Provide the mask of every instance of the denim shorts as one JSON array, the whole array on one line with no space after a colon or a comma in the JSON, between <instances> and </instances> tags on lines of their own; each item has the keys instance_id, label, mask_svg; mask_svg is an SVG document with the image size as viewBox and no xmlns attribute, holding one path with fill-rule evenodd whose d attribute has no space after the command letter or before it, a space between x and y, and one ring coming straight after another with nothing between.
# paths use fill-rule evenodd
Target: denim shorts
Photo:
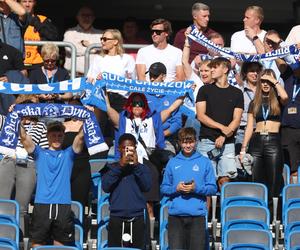
<instances>
[{"instance_id":1,"label":"denim shorts","mask_svg":"<svg viewBox=\"0 0 300 250\"><path fill-rule=\"evenodd\" d=\"M211 160L211 162L214 168L216 178L217 177L224 177L235 178L237 175L237 165L235 155L235 147L234 143L229 143L231 144L224 144L222 149L222 153L218 160ZM215 148L215 143L212 141L208 139L202 139L198 142L197 147L197 151L203 155L204 156L208 157L207 152Z\"/></svg>"}]
</instances>

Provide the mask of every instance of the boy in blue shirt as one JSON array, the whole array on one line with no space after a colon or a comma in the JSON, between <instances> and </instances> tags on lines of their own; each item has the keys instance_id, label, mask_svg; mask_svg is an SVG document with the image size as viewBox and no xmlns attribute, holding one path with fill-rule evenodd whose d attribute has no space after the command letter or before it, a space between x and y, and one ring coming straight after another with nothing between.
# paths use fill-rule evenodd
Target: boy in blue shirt
<instances>
[{"instance_id":1,"label":"boy in blue shirt","mask_svg":"<svg viewBox=\"0 0 300 250\"><path fill-rule=\"evenodd\" d=\"M214 195L217 191L216 181L212 165L209 159L196 152L196 131L192 128L182 128L178 134L181 152L169 161L166 167L162 184L161 185L161 193L170 198L168 225L168 240L170 249L205 249L207 237L206 236L206 220L205 218L207 214L206 197Z\"/></svg>"}]
</instances>

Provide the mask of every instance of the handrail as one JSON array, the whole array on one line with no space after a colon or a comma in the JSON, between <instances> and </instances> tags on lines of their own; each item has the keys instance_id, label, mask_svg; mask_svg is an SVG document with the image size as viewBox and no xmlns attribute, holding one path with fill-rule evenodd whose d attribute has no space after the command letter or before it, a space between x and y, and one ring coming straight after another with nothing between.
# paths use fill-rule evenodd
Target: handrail
<instances>
[{"instance_id":1,"label":"handrail","mask_svg":"<svg viewBox=\"0 0 300 250\"><path fill-rule=\"evenodd\" d=\"M101 48L101 45L96 43L95 43L88 46L85 52L84 67L84 73L85 77L88 71L89 67L90 51L95 48ZM123 44L123 48L126 49L139 49L144 47L148 45L149 44Z\"/></svg>"},{"instance_id":2,"label":"handrail","mask_svg":"<svg viewBox=\"0 0 300 250\"><path fill-rule=\"evenodd\" d=\"M53 43L59 47L69 47L71 50L71 79L72 79L76 78L76 60L77 50L74 44L70 42L56 41L24 41L25 45L43 46L45 44L50 43L48 42Z\"/></svg>"}]
</instances>

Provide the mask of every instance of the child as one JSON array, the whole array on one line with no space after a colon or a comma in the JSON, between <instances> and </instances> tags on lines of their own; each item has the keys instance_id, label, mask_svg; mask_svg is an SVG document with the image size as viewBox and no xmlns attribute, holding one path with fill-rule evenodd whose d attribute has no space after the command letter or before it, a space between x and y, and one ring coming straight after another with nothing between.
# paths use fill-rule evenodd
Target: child
<instances>
[{"instance_id":1,"label":"child","mask_svg":"<svg viewBox=\"0 0 300 250\"><path fill-rule=\"evenodd\" d=\"M207 215L206 196L214 195L217 191L216 181L212 165L209 159L196 152L196 131L192 128L182 128L178 134L181 152L168 162L161 187L161 193L170 198L168 226L168 240L170 249L205 249L207 237L206 236L206 221L205 216Z\"/></svg>"}]
</instances>

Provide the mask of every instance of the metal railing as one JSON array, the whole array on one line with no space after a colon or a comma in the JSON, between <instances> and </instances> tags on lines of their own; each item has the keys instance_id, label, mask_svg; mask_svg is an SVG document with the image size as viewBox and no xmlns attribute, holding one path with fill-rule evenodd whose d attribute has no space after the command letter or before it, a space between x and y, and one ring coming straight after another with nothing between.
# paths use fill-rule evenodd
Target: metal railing
<instances>
[{"instance_id":1,"label":"metal railing","mask_svg":"<svg viewBox=\"0 0 300 250\"><path fill-rule=\"evenodd\" d=\"M59 47L69 47L71 50L71 79L74 79L76 76L76 60L77 50L74 44L70 42L56 41L51 41L50 43L52 43L58 46ZM49 43L50 42L48 41L25 41L25 45L42 46L45 44Z\"/></svg>"},{"instance_id":2,"label":"metal railing","mask_svg":"<svg viewBox=\"0 0 300 250\"><path fill-rule=\"evenodd\" d=\"M101 48L101 45L99 44L92 44L88 46L85 52L84 69L84 75L86 75L88 71L89 67L90 55L90 51L95 48ZM123 47L125 49L138 49L142 48L146 46L148 46L148 44L124 44Z\"/></svg>"}]
</instances>

